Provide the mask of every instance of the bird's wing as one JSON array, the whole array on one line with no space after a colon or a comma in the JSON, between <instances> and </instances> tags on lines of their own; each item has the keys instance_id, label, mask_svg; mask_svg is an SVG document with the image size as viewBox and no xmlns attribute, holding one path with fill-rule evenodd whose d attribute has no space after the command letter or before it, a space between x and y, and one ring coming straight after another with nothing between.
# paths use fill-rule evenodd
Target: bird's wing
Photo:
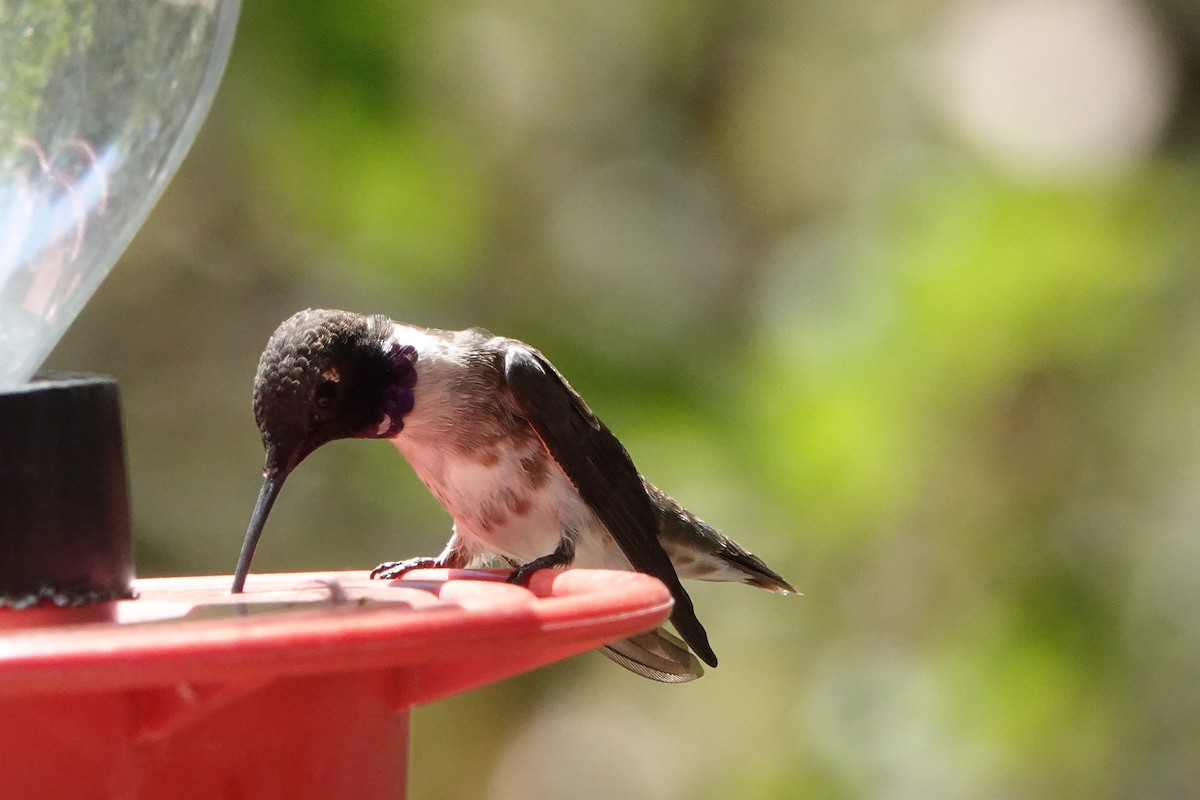
<instances>
[{"instance_id":1,"label":"bird's wing","mask_svg":"<svg viewBox=\"0 0 1200 800\"><path fill-rule=\"evenodd\" d=\"M634 464L619 440L602 424L554 367L536 350L514 343L505 354L505 378L518 409L588 506L604 524L635 570L657 577L668 587L675 601L670 620L683 639L710 667L718 662L708 642L706 632L694 613L693 605L657 535L658 523L654 508Z\"/></svg>"}]
</instances>

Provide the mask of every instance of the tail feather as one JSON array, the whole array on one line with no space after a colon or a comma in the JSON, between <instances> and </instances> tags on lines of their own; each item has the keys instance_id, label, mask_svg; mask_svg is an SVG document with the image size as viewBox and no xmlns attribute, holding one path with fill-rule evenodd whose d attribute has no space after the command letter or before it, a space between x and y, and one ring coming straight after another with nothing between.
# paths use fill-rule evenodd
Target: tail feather
<instances>
[{"instance_id":1,"label":"tail feather","mask_svg":"<svg viewBox=\"0 0 1200 800\"><path fill-rule=\"evenodd\" d=\"M663 629L655 630L615 642L602 648L601 652L612 661L641 676L664 683L684 683L700 677L704 674L703 666L683 641Z\"/></svg>"},{"instance_id":2,"label":"tail feather","mask_svg":"<svg viewBox=\"0 0 1200 800\"><path fill-rule=\"evenodd\" d=\"M782 594L796 593L796 589L758 557L693 514L659 489L643 479L644 486L654 501L658 513L660 541L668 553L680 577L695 580L739 582Z\"/></svg>"},{"instance_id":3,"label":"tail feather","mask_svg":"<svg viewBox=\"0 0 1200 800\"><path fill-rule=\"evenodd\" d=\"M782 594L797 593L796 589L780 575L768 567L761 559L726 537L723 537L723 545L717 552L718 556L736 566L743 574L742 580L746 584Z\"/></svg>"}]
</instances>

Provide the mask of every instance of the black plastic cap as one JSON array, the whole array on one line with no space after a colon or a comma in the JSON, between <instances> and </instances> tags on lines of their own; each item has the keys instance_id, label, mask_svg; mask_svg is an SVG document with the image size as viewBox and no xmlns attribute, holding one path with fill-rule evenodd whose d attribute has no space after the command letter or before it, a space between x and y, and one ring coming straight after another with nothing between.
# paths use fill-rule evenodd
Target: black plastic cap
<instances>
[{"instance_id":1,"label":"black plastic cap","mask_svg":"<svg viewBox=\"0 0 1200 800\"><path fill-rule=\"evenodd\" d=\"M133 568L128 495L117 382L110 377L76 373L43 373L22 387L0 392L0 607L23 608L47 602L66 607L130 597Z\"/></svg>"}]
</instances>

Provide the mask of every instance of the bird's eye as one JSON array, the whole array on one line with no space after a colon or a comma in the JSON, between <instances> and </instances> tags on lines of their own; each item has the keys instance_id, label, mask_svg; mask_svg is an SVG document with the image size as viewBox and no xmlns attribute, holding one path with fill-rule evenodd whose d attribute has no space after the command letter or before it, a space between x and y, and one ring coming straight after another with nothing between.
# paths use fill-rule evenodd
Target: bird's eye
<instances>
[{"instance_id":1,"label":"bird's eye","mask_svg":"<svg viewBox=\"0 0 1200 800\"><path fill-rule=\"evenodd\" d=\"M338 381L332 379L326 378L317 385L314 396L314 404L317 409L322 410L328 410L332 408L336 402L338 390Z\"/></svg>"}]
</instances>

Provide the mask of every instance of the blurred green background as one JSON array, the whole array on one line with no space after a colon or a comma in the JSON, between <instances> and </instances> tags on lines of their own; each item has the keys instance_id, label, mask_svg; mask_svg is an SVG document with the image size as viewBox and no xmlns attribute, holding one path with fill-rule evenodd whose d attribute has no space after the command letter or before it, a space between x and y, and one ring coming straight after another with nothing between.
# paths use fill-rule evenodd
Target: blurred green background
<instances>
[{"instance_id":1,"label":"blurred green background","mask_svg":"<svg viewBox=\"0 0 1200 800\"><path fill-rule=\"evenodd\" d=\"M258 355L277 322L303 306L342 307L448 329L476 325L535 343L565 372L656 483L768 561L805 593L784 599L734 585L696 585L693 596L723 664L699 682L675 688L642 681L592 653L414 713L412 798L1139 798L1200 796L1200 174L1200 6L1186 0L893 0L693 0L449 0L248 0L225 82L200 139L139 237L54 354L52 366L112 372L122 381L140 575L229 573L260 483L261 451L248 400ZM311 456L281 494L254 566L261 571L350 568L441 550L451 523L387 442L337 442Z\"/></svg>"}]
</instances>

